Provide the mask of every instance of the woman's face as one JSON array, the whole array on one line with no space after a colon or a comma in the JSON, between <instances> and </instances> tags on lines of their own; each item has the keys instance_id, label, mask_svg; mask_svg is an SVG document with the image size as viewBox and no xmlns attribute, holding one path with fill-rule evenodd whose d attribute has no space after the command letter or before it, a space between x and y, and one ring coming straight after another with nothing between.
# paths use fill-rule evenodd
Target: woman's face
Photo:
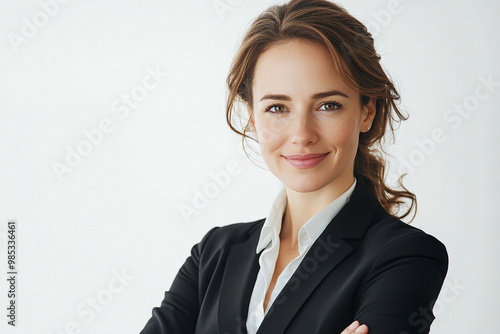
<instances>
[{"instance_id":1,"label":"woman's face","mask_svg":"<svg viewBox=\"0 0 500 334\"><path fill-rule=\"evenodd\" d=\"M255 68L253 87L253 110L249 109L255 134L259 142L263 158L271 172L275 175L289 188L298 192L311 192L323 189L343 192L352 185L354 160L358 145L359 133L367 131L371 125L375 112L373 101L362 107L359 93L348 86L340 77L329 53L323 46L300 40L293 40L275 45L260 55Z\"/></svg>"}]
</instances>

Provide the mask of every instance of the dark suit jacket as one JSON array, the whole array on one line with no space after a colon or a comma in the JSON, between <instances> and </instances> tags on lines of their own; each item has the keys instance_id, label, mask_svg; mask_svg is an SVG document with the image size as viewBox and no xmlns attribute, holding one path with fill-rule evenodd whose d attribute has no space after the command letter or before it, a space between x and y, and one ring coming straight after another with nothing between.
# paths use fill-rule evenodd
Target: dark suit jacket
<instances>
[{"instance_id":1,"label":"dark suit jacket","mask_svg":"<svg viewBox=\"0 0 500 334\"><path fill-rule=\"evenodd\" d=\"M318 333L338 334L355 319L369 326L369 334L389 334L428 333L430 325L434 318L432 308L442 286L448 268L448 257L444 245L434 237L404 223L387 213L370 193L364 181L358 177L358 182L349 202L333 219L311 248L297 270L276 299L258 330L258 334L271 333L307 334ZM259 268L256 247L264 219L248 223L242 223L212 228L200 242L192 248L191 255L182 266L160 306L153 309L152 316L140 334L218 333L223 334L246 333L245 326L250 298Z\"/></svg>"}]
</instances>

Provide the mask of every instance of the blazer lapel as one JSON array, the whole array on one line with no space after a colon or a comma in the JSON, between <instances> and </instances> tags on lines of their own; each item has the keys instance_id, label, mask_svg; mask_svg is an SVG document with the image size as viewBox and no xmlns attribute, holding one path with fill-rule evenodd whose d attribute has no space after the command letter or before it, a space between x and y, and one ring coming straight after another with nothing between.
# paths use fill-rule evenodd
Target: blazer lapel
<instances>
[{"instance_id":1,"label":"blazer lapel","mask_svg":"<svg viewBox=\"0 0 500 334\"><path fill-rule=\"evenodd\" d=\"M218 311L219 333L227 334L230 333L247 333L246 328L246 322L249 304L254 285L259 269L259 255L255 253L262 225L264 218L261 224L253 230L248 240L231 246L227 260L221 288Z\"/></svg>"},{"instance_id":2,"label":"blazer lapel","mask_svg":"<svg viewBox=\"0 0 500 334\"><path fill-rule=\"evenodd\" d=\"M320 236L312 246L299 266L276 299L266 315L257 333L284 333L286 329L306 300L325 277L330 272L353 251L353 247L343 239L361 239L369 226L377 209L381 208L377 200L370 194L366 185L361 178L358 178L356 187L349 202L343 208L332 220Z\"/></svg>"}]
</instances>

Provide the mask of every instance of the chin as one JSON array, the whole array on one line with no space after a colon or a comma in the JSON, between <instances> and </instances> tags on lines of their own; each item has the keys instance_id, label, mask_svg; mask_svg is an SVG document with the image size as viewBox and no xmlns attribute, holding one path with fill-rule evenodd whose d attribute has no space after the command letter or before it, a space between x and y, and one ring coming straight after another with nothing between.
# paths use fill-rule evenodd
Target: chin
<instances>
[{"instance_id":1,"label":"chin","mask_svg":"<svg viewBox=\"0 0 500 334\"><path fill-rule=\"evenodd\" d=\"M305 193L314 192L322 189L329 184L326 182L317 182L320 180L311 180L310 178L302 180L301 181L298 177L293 180L282 180L285 186L292 190L296 192Z\"/></svg>"}]
</instances>

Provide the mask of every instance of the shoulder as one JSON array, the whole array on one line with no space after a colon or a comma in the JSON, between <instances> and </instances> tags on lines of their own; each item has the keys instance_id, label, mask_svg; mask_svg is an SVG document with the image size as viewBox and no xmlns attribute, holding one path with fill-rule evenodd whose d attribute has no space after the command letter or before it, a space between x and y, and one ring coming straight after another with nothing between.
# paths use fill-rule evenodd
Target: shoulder
<instances>
[{"instance_id":1,"label":"shoulder","mask_svg":"<svg viewBox=\"0 0 500 334\"><path fill-rule=\"evenodd\" d=\"M226 241L231 243L235 242L237 243L245 241L256 233L259 234L262 226L266 218L261 219L249 222L243 222L226 225L212 228L207 234L210 234L210 239L215 239L219 241Z\"/></svg>"},{"instance_id":2,"label":"shoulder","mask_svg":"<svg viewBox=\"0 0 500 334\"><path fill-rule=\"evenodd\" d=\"M446 248L443 243L433 236L424 232L423 230L403 222L399 219L390 215L385 215L383 218L373 223L366 232L363 242L367 249L376 250L373 254L377 254L378 261L395 260L410 257L424 257L440 263L442 268L446 270L448 266L448 256Z\"/></svg>"},{"instance_id":3,"label":"shoulder","mask_svg":"<svg viewBox=\"0 0 500 334\"><path fill-rule=\"evenodd\" d=\"M234 244L238 244L247 241L251 238L258 238L263 224L266 218L261 219L249 222L243 222L214 227L205 234L199 245L204 249L227 248Z\"/></svg>"}]
</instances>

